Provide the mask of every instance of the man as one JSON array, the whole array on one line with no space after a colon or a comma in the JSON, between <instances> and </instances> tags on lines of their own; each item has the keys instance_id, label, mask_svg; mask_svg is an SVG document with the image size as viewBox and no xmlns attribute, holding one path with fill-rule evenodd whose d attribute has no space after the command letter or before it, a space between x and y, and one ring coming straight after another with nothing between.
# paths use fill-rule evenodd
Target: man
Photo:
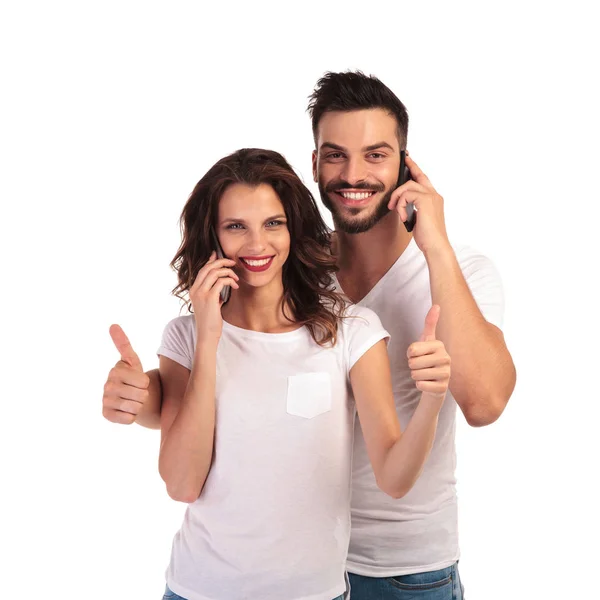
<instances>
[{"instance_id":1,"label":"man","mask_svg":"<svg viewBox=\"0 0 600 600\"><path fill-rule=\"evenodd\" d=\"M455 482L455 421L457 404L472 427L493 423L503 411L515 386L516 372L502 334L503 299L500 279L490 261L467 247L451 247L445 228L443 200L415 162L406 156L412 179L399 187L400 151L406 148L408 117L404 104L380 81L359 72L327 73L317 84L309 103L315 142L313 174L325 206L331 211L336 230L333 245L339 268L338 286L355 302L373 309L391 335L389 348L396 404L401 423L407 424L420 395L411 378L410 343L418 337L420 326L431 303L442 306L438 332L452 359L452 377L448 394L439 418L435 443L420 479L403 499L393 499L378 490L358 422L354 445L352 509L352 532L347 565L354 600L412 597L418 590L419 598L435 600L463 598L458 568L459 555ZM103 400L103 415L111 421L157 427L160 408L160 382L155 371L146 375L121 329L115 326L110 330L122 358L109 376ZM412 234L404 226L409 202L416 208L417 218Z\"/></svg>"}]
</instances>

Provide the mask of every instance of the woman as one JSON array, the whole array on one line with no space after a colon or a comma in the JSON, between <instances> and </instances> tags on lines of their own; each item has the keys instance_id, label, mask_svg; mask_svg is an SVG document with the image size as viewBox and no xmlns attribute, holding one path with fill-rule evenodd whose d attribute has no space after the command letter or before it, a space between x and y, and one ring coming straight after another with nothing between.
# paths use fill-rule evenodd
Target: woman
<instances>
[{"instance_id":1,"label":"woman","mask_svg":"<svg viewBox=\"0 0 600 600\"><path fill-rule=\"evenodd\" d=\"M346 592L344 569L348 543L351 452L356 407L379 487L396 498L405 494L417 479L432 444L437 420L450 377L449 360L442 343L434 339L439 307L433 307L426 321L425 340L412 346L422 398L405 432L401 432L394 406L386 345L387 333L372 310L348 304L334 289L334 261L329 250L329 234L312 196L282 156L267 150L243 149L217 162L197 184L182 213L183 241L173 261L180 282L173 292L181 298L187 293L194 314L175 319L167 325L159 351L163 398L159 470L171 498L189 503L183 525L174 540L165 597L193 600L309 600L332 600ZM220 293L228 285L232 295L224 305ZM226 258L217 258L217 243Z\"/></svg>"}]
</instances>

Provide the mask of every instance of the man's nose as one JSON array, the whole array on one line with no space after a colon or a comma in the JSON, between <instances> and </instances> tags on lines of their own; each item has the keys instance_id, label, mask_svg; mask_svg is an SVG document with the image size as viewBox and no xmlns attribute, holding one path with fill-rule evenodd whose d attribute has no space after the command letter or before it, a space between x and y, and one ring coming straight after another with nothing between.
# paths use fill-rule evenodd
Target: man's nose
<instances>
[{"instance_id":1,"label":"man's nose","mask_svg":"<svg viewBox=\"0 0 600 600\"><path fill-rule=\"evenodd\" d=\"M346 163L342 173L341 174L342 178L351 185L355 185L365 181L367 177L367 169L363 159L349 159Z\"/></svg>"}]
</instances>

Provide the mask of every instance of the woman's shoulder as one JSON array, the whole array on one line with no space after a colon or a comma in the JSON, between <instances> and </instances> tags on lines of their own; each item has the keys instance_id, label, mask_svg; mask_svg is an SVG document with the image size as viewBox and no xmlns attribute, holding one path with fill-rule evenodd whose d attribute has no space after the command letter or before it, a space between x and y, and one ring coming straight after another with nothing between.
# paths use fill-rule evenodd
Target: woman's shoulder
<instances>
[{"instance_id":1,"label":"woman's shoulder","mask_svg":"<svg viewBox=\"0 0 600 600\"><path fill-rule=\"evenodd\" d=\"M356 304L348 303L345 310L345 313L341 321L340 334L340 340L346 354L346 360L349 371L364 354L364 353L381 340L385 340L387 345L390 338L389 334L383 326L377 314L372 310L366 307Z\"/></svg>"},{"instance_id":2,"label":"woman's shoulder","mask_svg":"<svg viewBox=\"0 0 600 600\"><path fill-rule=\"evenodd\" d=\"M165 332L176 333L183 335L191 335L194 330L195 323L193 314L189 314L187 315L183 315L173 318L166 324L165 328Z\"/></svg>"},{"instance_id":3,"label":"woman's shoulder","mask_svg":"<svg viewBox=\"0 0 600 600\"><path fill-rule=\"evenodd\" d=\"M350 336L358 330L377 330L384 329L377 314L371 309L360 305L347 302L342 315L341 322L341 330L346 336Z\"/></svg>"},{"instance_id":4,"label":"woman's shoulder","mask_svg":"<svg viewBox=\"0 0 600 600\"><path fill-rule=\"evenodd\" d=\"M352 317L363 318L369 321L373 321L374 320L379 321L377 314L371 309L364 306L347 301L344 310L344 317Z\"/></svg>"}]
</instances>

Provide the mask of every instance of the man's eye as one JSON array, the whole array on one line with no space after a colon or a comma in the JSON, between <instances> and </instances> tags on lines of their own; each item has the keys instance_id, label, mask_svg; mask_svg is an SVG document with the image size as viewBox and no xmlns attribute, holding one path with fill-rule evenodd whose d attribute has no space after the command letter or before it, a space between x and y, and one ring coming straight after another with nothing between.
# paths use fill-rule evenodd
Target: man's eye
<instances>
[{"instance_id":1,"label":"man's eye","mask_svg":"<svg viewBox=\"0 0 600 600\"><path fill-rule=\"evenodd\" d=\"M343 156L341 153L337 152L335 153L331 153L326 156L326 158L331 159L337 159L342 157Z\"/></svg>"},{"instance_id":2,"label":"man's eye","mask_svg":"<svg viewBox=\"0 0 600 600\"><path fill-rule=\"evenodd\" d=\"M369 156L372 158L377 159L384 158L384 154L375 152L376 153L371 153Z\"/></svg>"}]
</instances>

